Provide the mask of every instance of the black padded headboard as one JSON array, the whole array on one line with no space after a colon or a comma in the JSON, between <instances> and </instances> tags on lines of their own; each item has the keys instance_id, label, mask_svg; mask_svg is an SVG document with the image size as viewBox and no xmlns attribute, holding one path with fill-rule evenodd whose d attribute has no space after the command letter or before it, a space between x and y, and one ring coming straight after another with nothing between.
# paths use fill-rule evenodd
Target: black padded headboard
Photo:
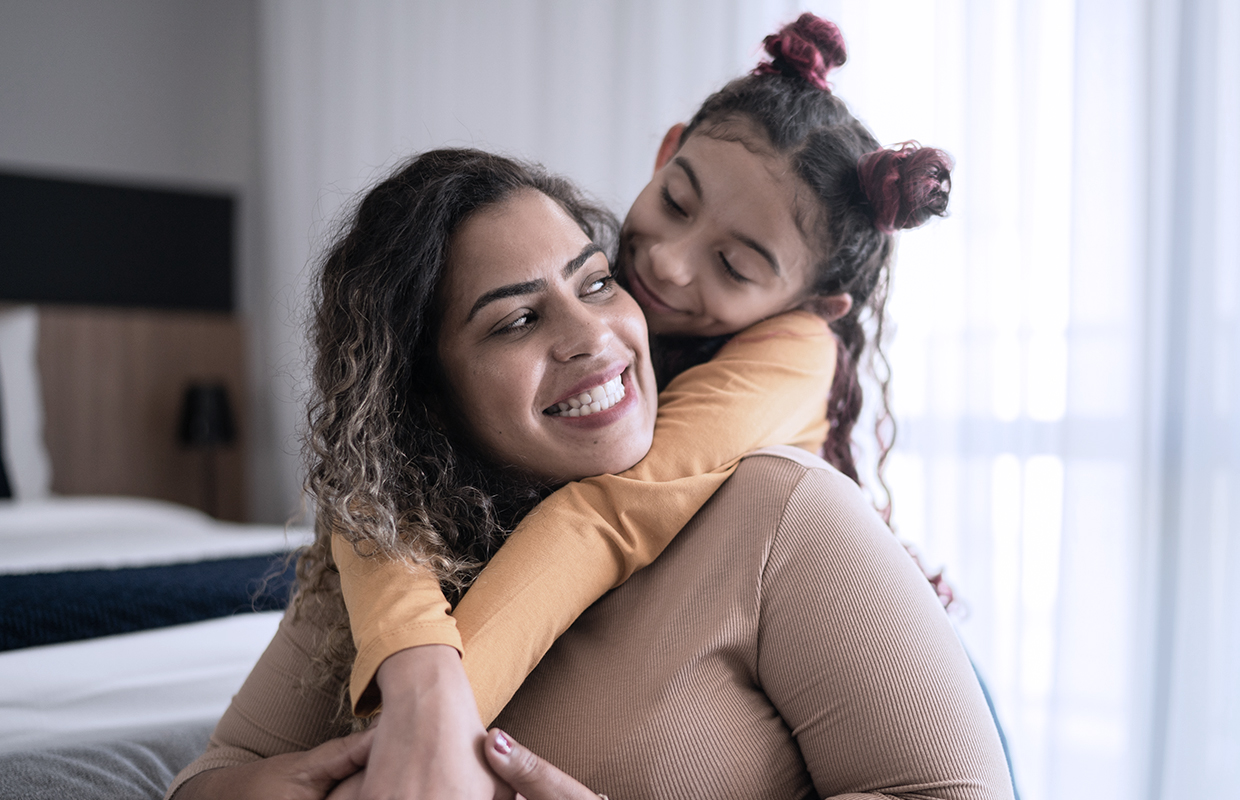
<instances>
[{"instance_id":1,"label":"black padded headboard","mask_svg":"<svg viewBox=\"0 0 1240 800\"><path fill-rule=\"evenodd\" d=\"M0 300L52 304L74 304L231 312L233 306L234 199L229 195L166 190L0 173Z\"/></svg>"}]
</instances>

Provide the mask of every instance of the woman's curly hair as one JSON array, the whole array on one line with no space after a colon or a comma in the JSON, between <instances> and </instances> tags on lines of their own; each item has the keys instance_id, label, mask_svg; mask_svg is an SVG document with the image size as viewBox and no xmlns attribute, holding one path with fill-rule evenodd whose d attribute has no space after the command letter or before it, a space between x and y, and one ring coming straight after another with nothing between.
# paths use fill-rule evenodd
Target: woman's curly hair
<instances>
[{"instance_id":1,"label":"woman's curly hair","mask_svg":"<svg viewBox=\"0 0 1240 800\"><path fill-rule=\"evenodd\" d=\"M535 190L557 201L591 239L613 254L618 226L613 214L585 199L573 185L532 165L471 149L439 149L412 158L363 196L319 266L311 329L313 398L308 411L306 488L314 499L316 539L298 562L299 592L339 598L339 582L331 552L332 536L341 536L362 556L387 556L430 567L451 599L458 599L518 520L550 489L489 461L471 444L466 425L454 415L437 355L440 314L438 291L448 262L453 233L474 213L502 202L521 190ZM330 674L346 673L354 654L341 599L341 620L331 635L322 659Z\"/></svg>"}]
</instances>

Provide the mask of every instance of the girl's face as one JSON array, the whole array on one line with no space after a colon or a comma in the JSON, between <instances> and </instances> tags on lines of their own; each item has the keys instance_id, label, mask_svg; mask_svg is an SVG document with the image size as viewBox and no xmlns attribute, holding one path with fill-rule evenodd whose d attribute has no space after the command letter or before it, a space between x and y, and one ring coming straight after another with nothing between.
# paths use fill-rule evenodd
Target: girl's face
<instances>
[{"instance_id":1,"label":"girl's face","mask_svg":"<svg viewBox=\"0 0 1240 800\"><path fill-rule=\"evenodd\" d=\"M809 192L784 156L748 149L744 142L723 140L696 133L678 147L683 124L669 131L659 152L653 179L634 202L622 229L618 269L645 313L651 333L706 336L733 333L767 317L799 306L806 298L818 257L805 235L819 221L810 215L811 203L796 200ZM746 131L746 142L762 140Z\"/></svg>"},{"instance_id":2,"label":"girl's face","mask_svg":"<svg viewBox=\"0 0 1240 800\"><path fill-rule=\"evenodd\" d=\"M439 354L457 412L484 451L499 463L517 467L540 480L556 483L628 469L644 457L651 444L657 401L644 318L635 301L614 283L607 258L555 201L536 191L523 190L502 203L473 214L454 234L441 291L443 318L439 339Z\"/></svg>"}]
</instances>

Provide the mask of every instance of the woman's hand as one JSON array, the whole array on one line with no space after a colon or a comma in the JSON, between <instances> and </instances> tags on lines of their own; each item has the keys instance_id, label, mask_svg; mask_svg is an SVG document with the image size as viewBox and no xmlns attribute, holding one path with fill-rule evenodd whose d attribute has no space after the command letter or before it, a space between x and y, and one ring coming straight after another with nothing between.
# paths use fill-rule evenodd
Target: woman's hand
<instances>
[{"instance_id":1,"label":"woman's hand","mask_svg":"<svg viewBox=\"0 0 1240 800\"><path fill-rule=\"evenodd\" d=\"M405 649L384 660L376 676L382 696L383 710L373 728L376 735L361 788L360 800L414 800L422 797L449 800L511 800L514 792L493 774L482 753L486 732L479 717L474 697L456 649L443 645L427 645Z\"/></svg>"},{"instance_id":2,"label":"woman's hand","mask_svg":"<svg viewBox=\"0 0 1240 800\"><path fill-rule=\"evenodd\" d=\"M371 730L328 741L309 751L279 755L246 764L209 770L190 779L176 793L175 800L205 800L219 798L238 800L324 800L339 783L358 773L366 764L374 736Z\"/></svg>"},{"instance_id":3,"label":"woman's hand","mask_svg":"<svg viewBox=\"0 0 1240 800\"><path fill-rule=\"evenodd\" d=\"M599 800L600 796L571 777L522 746L502 731L496 728L487 733L485 750L487 761L499 776L526 800Z\"/></svg>"}]
</instances>

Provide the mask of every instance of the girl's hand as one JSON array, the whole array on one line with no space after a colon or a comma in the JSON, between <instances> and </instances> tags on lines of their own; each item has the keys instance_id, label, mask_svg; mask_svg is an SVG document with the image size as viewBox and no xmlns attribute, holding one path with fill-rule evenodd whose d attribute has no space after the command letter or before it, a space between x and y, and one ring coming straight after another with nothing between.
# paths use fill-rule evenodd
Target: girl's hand
<instances>
[{"instance_id":1,"label":"girl's hand","mask_svg":"<svg viewBox=\"0 0 1240 800\"><path fill-rule=\"evenodd\" d=\"M423 797L450 800L511 800L513 793L491 770L481 752L486 734L479 716L471 688L456 650L444 645L425 645L400 651L383 661L377 675L384 708L373 728L376 734L359 796L360 800L415 800Z\"/></svg>"},{"instance_id":2,"label":"girl's hand","mask_svg":"<svg viewBox=\"0 0 1240 800\"><path fill-rule=\"evenodd\" d=\"M487 734L485 751L487 760L496 773L526 800L599 800L600 796L568 775L522 746L496 727Z\"/></svg>"},{"instance_id":3,"label":"girl's hand","mask_svg":"<svg viewBox=\"0 0 1240 800\"><path fill-rule=\"evenodd\" d=\"M371 730L328 741L309 751L279 755L247 764L210 770L199 774L184 784L176 793L175 800L205 800L209 798L229 798L233 800L324 800L339 783L358 773L366 764L374 736Z\"/></svg>"}]
</instances>

